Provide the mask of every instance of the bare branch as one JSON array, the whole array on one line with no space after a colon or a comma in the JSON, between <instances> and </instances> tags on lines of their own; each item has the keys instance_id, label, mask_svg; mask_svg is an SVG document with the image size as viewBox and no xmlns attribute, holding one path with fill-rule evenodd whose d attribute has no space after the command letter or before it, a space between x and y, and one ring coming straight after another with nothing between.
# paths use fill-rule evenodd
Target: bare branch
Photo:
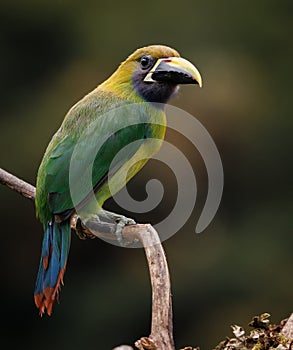
<instances>
[{"instance_id":1,"label":"bare branch","mask_svg":"<svg viewBox=\"0 0 293 350\"><path fill-rule=\"evenodd\" d=\"M36 193L35 187L11 174L1 168L0 169L0 181L2 184L7 186L15 191L19 193L23 196L32 200L34 200L35 196L35 191Z\"/></svg>"},{"instance_id":2,"label":"bare branch","mask_svg":"<svg viewBox=\"0 0 293 350\"><path fill-rule=\"evenodd\" d=\"M151 333L149 337L143 337L135 342L135 347L140 350L175 350L173 338L172 308L171 297L171 287L168 266L163 248L156 230L149 224L138 224L134 225L125 226L122 231L123 244L127 245L140 241L144 247L149 269L152 288L152 310ZM118 242L115 233L115 224L111 223L102 223L97 219L93 219L84 226L76 214L71 221L71 225L72 229L80 231L81 237L90 238L94 237L104 238L108 241ZM25 197L34 200L35 198L35 187L14 176L0 168L0 183L1 183L16 191ZM293 339L293 314L290 315L281 332L286 338ZM130 350L134 348L127 345L122 345L112 350ZM182 350L191 350L193 347L187 347ZM80 226L76 225L80 222Z\"/></svg>"},{"instance_id":3,"label":"bare branch","mask_svg":"<svg viewBox=\"0 0 293 350\"><path fill-rule=\"evenodd\" d=\"M171 288L169 272L166 257L157 232L155 230L151 225L146 225L145 228L137 231L141 242L143 243L148 263L152 286L152 322L150 338L154 341L158 349L174 349L173 332L172 313Z\"/></svg>"},{"instance_id":4,"label":"bare branch","mask_svg":"<svg viewBox=\"0 0 293 350\"><path fill-rule=\"evenodd\" d=\"M133 225L125 226L122 231L123 240L127 245L134 243L137 239L141 242L144 248L148 264L150 274L152 289L152 314L151 333L149 337L143 337L139 340L135 344L138 349L161 350L174 350L172 314L171 289L170 277L166 257L157 232L150 224L137 224ZM108 223L108 232L105 233L103 225L98 221L94 221L87 222L87 226L81 227L85 235L89 234L101 238L113 239L117 242L117 238L114 233L115 224ZM72 228L77 223L72 222Z\"/></svg>"},{"instance_id":5,"label":"bare branch","mask_svg":"<svg viewBox=\"0 0 293 350\"><path fill-rule=\"evenodd\" d=\"M140 349L161 350L174 350L172 317L171 288L168 266L164 251L160 241L159 236L155 229L149 224L137 224L135 225L125 226L122 231L123 239L128 243L132 241L140 240L144 247L150 273L152 289L152 314L151 333L149 337L143 337L135 343L136 347ZM35 187L19 179L0 168L0 182L28 198L33 200L35 197ZM83 230L85 236L95 236L101 238L105 237L109 240L110 236L113 240L117 240L113 228L114 224L108 223L109 232L101 231L101 222L93 219L93 221L87 223L86 227L82 225L79 229ZM75 215L71 221L71 228L76 229L78 216ZM104 223L102 228L105 228Z\"/></svg>"}]
</instances>

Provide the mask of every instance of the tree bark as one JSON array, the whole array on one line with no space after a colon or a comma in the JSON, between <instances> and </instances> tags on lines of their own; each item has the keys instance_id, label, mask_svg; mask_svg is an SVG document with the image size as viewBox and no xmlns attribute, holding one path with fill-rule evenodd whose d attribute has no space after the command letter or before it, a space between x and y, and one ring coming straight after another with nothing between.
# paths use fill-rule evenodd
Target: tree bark
<instances>
[{"instance_id":1,"label":"tree bark","mask_svg":"<svg viewBox=\"0 0 293 350\"><path fill-rule=\"evenodd\" d=\"M123 239L128 243L139 239L144 247L150 275L152 290L152 309L151 332L150 337L143 337L135 343L137 349L162 350L174 350L172 314L171 289L170 277L166 257L157 232L150 224L137 224L133 225L125 226L122 231ZM31 185L0 168L0 182L19 193L25 197L34 200L36 191L35 187ZM95 236L100 238L107 237L109 240L109 233L101 232L101 227L105 227L100 223L102 222L94 220L87 223L87 227L81 226L85 236ZM75 216L71 221L71 226L74 230L78 221L78 216ZM113 224L108 223L109 230L113 233ZM112 233L112 239L114 240L118 238ZM127 346L121 346L120 349L127 348Z\"/></svg>"}]
</instances>

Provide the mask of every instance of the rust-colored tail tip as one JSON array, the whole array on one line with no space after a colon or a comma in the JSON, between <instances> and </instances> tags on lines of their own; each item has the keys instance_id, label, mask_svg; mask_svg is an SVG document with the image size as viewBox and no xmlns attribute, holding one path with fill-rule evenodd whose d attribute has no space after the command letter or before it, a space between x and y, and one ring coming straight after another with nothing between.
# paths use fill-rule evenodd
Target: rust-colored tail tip
<instances>
[{"instance_id":1,"label":"rust-colored tail tip","mask_svg":"<svg viewBox=\"0 0 293 350\"><path fill-rule=\"evenodd\" d=\"M54 288L46 288L44 291L44 293L36 294L34 295L34 299L36 307L39 309L39 316L43 316L43 314L48 313L46 314L50 316L52 315L53 305L55 300L54 296L54 292L55 292Z\"/></svg>"}]
</instances>

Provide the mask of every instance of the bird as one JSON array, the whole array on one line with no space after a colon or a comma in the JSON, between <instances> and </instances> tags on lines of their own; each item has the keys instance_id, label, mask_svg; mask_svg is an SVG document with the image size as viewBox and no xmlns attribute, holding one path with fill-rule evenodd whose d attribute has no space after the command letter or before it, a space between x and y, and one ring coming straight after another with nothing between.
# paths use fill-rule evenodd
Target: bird
<instances>
[{"instance_id":1,"label":"bird","mask_svg":"<svg viewBox=\"0 0 293 350\"><path fill-rule=\"evenodd\" d=\"M132 178L160 148L161 142L151 142L151 140L164 140L166 128L166 117L164 107L171 97L175 95L180 84L194 84L202 86L202 78L197 68L189 61L181 57L175 49L164 45L149 45L136 50L125 60L121 63L111 76L69 109L60 127L51 139L38 169L36 185L36 215L42 224L44 232L41 255L34 295L34 301L40 315L52 315L54 301L59 301L61 287L63 283L71 241L71 220L77 211L83 212L85 219L103 212L102 206L107 199L124 187L126 182ZM91 189L84 185L83 177L91 160ZM94 158L90 153L94 151L92 145L100 139L102 144ZM112 166L113 159L124 147L126 151L121 154L119 160ZM126 122L125 126L117 130L120 121ZM75 188L76 193L73 200L71 187ZM122 174L127 170L126 181ZM135 161L135 166L128 167ZM116 223L119 215L115 216ZM71 161L74 156L75 162Z\"/></svg>"}]
</instances>

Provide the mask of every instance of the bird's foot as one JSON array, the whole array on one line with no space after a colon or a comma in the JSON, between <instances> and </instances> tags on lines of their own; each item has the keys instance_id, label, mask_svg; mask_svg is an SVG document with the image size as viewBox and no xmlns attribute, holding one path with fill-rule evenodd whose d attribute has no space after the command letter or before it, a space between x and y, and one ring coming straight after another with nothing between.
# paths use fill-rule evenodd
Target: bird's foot
<instances>
[{"instance_id":1,"label":"bird's foot","mask_svg":"<svg viewBox=\"0 0 293 350\"><path fill-rule=\"evenodd\" d=\"M137 223L132 219L118 214L103 210L100 210L98 214L93 216L81 219L79 216L76 220L75 227L76 233L80 239L84 240L87 239L92 239L98 237L107 237L104 235L110 234L115 235L117 241L120 246L125 246L129 245L126 238L122 234L124 226L133 225ZM95 232L96 234L91 233Z\"/></svg>"},{"instance_id":2,"label":"bird's foot","mask_svg":"<svg viewBox=\"0 0 293 350\"><path fill-rule=\"evenodd\" d=\"M116 224L116 228L114 234L115 234L120 246L125 246L125 239L123 239L122 232L124 227L130 225L135 225L136 223L133 219L125 217L125 216L110 212L105 210L101 210L99 213L99 218L108 221L113 222L113 220Z\"/></svg>"},{"instance_id":3,"label":"bird's foot","mask_svg":"<svg viewBox=\"0 0 293 350\"><path fill-rule=\"evenodd\" d=\"M133 225L137 223L131 218L128 218L122 215L118 214L108 211L101 209L98 214L98 218L99 217L101 221L112 222L114 221L116 223L120 222L124 222L125 225Z\"/></svg>"},{"instance_id":4,"label":"bird's foot","mask_svg":"<svg viewBox=\"0 0 293 350\"><path fill-rule=\"evenodd\" d=\"M136 224L134 220L121 215L119 218L116 218L116 229L115 234L120 245L121 246L126 246L124 238L123 240L122 232L124 227L130 225L134 225Z\"/></svg>"},{"instance_id":5,"label":"bird's foot","mask_svg":"<svg viewBox=\"0 0 293 350\"><path fill-rule=\"evenodd\" d=\"M83 224L82 220L78 217L76 221L75 230L75 231L77 235L81 240L92 239L96 238L96 236L94 235L87 229L86 224Z\"/></svg>"}]
</instances>

